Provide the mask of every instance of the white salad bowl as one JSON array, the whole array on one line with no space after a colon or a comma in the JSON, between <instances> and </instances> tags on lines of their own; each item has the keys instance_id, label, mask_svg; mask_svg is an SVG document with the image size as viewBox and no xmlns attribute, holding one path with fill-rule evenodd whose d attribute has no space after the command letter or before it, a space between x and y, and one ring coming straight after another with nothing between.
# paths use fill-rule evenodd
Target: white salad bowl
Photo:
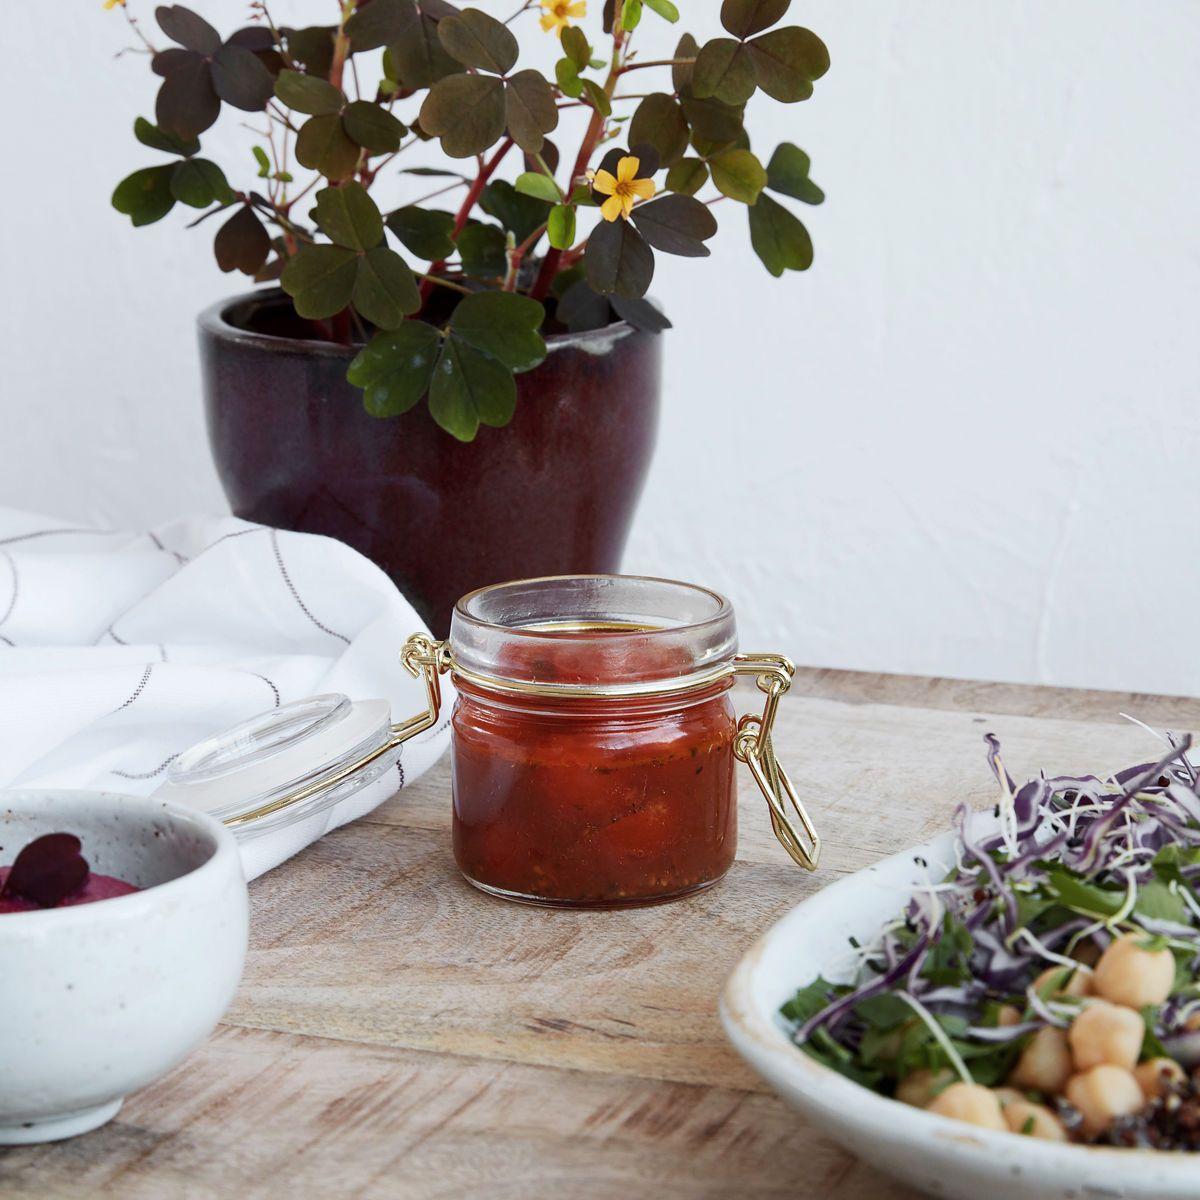
<instances>
[{"instance_id":1,"label":"white salad bowl","mask_svg":"<svg viewBox=\"0 0 1200 1200\"><path fill-rule=\"evenodd\" d=\"M207 815L151 799L85 792L0 791L0 864L10 864L24 844L49 832L71 832L82 840L82 853L95 873L119 877L144 891L71 907L0 914L0 1145L52 1141L95 1129L117 1113L125 1096L169 1072L212 1031L234 995L244 963L248 929L247 893L237 847L229 831Z\"/></svg>"},{"instance_id":2,"label":"white salad bowl","mask_svg":"<svg viewBox=\"0 0 1200 1200\"><path fill-rule=\"evenodd\" d=\"M865 945L874 939L884 923L898 915L915 885L939 878L953 867L955 835L949 832L931 842L903 852L830 885L786 914L751 947L730 977L721 1002L722 1023L736 1050L780 1095L826 1135L877 1168L931 1195L970 1200L1193 1200L1200 1195L1200 1154L1068 1145L1016 1134L990 1131L921 1110L877 1094L814 1060L793 1044L778 1010L794 993L820 975L834 982L850 981L852 936ZM914 861L919 858L928 862L928 871Z\"/></svg>"}]
</instances>

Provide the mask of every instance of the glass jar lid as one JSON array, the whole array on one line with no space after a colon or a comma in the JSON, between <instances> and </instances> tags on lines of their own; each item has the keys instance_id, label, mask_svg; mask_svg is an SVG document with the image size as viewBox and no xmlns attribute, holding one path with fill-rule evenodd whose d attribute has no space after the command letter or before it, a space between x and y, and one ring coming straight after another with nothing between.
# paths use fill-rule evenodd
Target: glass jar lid
<instances>
[{"instance_id":1,"label":"glass jar lid","mask_svg":"<svg viewBox=\"0 0 1200 1200\"><path fill-rule=\"evenodd\" d=\"M389 702L379 699L355 701L341 694L325 694L294 702L249 719L180 753L168 769L166 782L156 796L211 813L244 839L309 816L368 786L394 765L401 749L392 736Z\"/></svg>"}]
</instances>

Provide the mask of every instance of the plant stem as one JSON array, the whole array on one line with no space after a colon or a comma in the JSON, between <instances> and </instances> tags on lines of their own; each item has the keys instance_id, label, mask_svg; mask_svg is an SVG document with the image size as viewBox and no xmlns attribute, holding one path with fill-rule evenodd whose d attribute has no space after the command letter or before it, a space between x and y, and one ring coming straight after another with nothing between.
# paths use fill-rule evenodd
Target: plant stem
<instances>
[{"instance_id":1,"label":"plant stem","mask_svg":"<svg viewBox=\"0 0 1200 1200\"><path fill-rule=\"evenodd\" d=\"M471 185L456 216L452 237L456 238L466 224L471 210L481 195L491 176L514 143L512 137L506 137L490 159L482 165L479 173Z\"/></svg>"},{"instance_id":2,"label":"plant stem","mask_svg":"<svg viewBox=\"0 0 1200 1200\"><path fill-rule=\"evenodd\" d=\"M537 0L525 0L521 7L516 10L512 15L505 19L504 24L506 25L510 24L529 9L535 6Z\"/></svg>"},{"instance_id":3,"label":"plant stem","mask_svg":"<svg viewBox=\"0 0 1200 1200\"><path fill-rule=\"evenodd\" d=\"M431 274L424 274L419 277L427 283L447 288L458 292L465 295L470 295L472 291L464 286L460 285L448 280L443 276L435 276Z\"/></svg>"},{"instance_id":4,"label":"plant stem","mask_svg":"<svg viewBox=\"0 0 1200 1200\"><path fill-rule=\"evenodd\" d=\"M548 224L544 223L535 230L518 246L507 252L508 270L502 290L509 292L515 291L521 263L526 254L540 238L546 230Z\"/></svg>"},{"instance_id":5,"label":"plant stem","mask_svg":"<svg viewBox=\"0 0 1200 1200\"><path fill-rule=\"evenodd\" d=\"M379 173L397 157L408 149L420 139L414 138L400 145L397 150L388 154L373 166L367 162L363 163L362 180L364 187L370 187Z\"/></svg>"},{"instance_id":6,"label":"plant stem","mask_svg":"<svg viewBox=\"0 0 1200 1200\"><path fill-rule=\"evenodd\" d=\"M148 53L153 56L157 54L157 50L142 31L137 20L129 11L127 5L123 4L121 6L123 15L133 33L135 34L142 43Z\"/></svg>"},{"instance_id":7,"label":"plant stem","mask_svg":"<svg viewBox=\"0 0 1200 1200\"><path fill-rule=\"evenodd\" d=\"M331 336L333 341L343 345L350 345L352 341L352 309L348 306L331 318Z\"/></svg>"},{"instance_id":8,"label":"plant stem","mask_svg":"<svg viewBox=\"0 0 1200 1200\"><path fill-rule=\"evenodd\" d=\"M349 37L345 34L344 27L352 9L352 5L344 4L341 8L341 16L335 37L333 55L329 75L329 82L341 91L345 64L349 53L350 45Z\"/></svg>"},{"instance_id":9,"label":"plant stem","mask_svg":"<svg viewBox=\"0 0 1200 1200\"><path fill-rule=\"evenodd\" d=\"M600 109L594 107L585 135L564 192L568 197L573 191L579 177L585 173L592 156L604 133L606 119ZM551 248L545 256L530 292L532 298L540 301L545 297L559 268L563 251ZM604 85L604 92L611 100L621 71L621 53L626 35L614 22L613 51L609 72Z\"/></svg>"},{"instance_id":10,"label":"plant stem","mask_svg":"<svg viewBox=\"0 0 1200 1200\"><path fill-rule=\"evenodd\" d=\"M677 58L675 59L652 60L629 63L625 64L619 68L618 75L640 69L665 66L684 65L694 65L696 58Z\"/></svg>"},{"instance_id":11,"label":"plant stem","mask_svg":"<svg viewBox=\"0 0 1200 1200\"><path fill-rule=\"evenodd\" d=\"M258 6L274 39L276 47L288 69L296 69L296 64L285 48L284 40L271 15L266 0L260 0Z\"/></svg>"},{"instance_id":12,"label":"plant stem","mask_svg":"<svg viewBox=\"0 0 1200 1200\"><path fill-rule=\"evenodd\" d=\"M212 217L228 210L235 204L239 202L246 203L246 198L243 192L235 192L236 200L226 204L219 205L218 207L209 209L193 220L187 223L186 228L190 229L195 227Z\"/></svg>"},{"instance_id":13,"label":"plant stem","mask_svg":"<svg viewBox=\"0 0 1200 1200\"><path fill-rule=\"evenodd\" d=\"M412 206L418 206L446 193L467 185L468 180L460 180L437 189L409 202Z\"/></svg>"},{"instance_id":14,"label":"plant stem","mask_svg":"<svg viewBox=\"0 0 1200 1200\"><path fill-rule=\"evenodd\" d=\"M278 210L285 215L289 213L292 206L302 198L314 187L322 181L322 177L317 175L306 184L304 188L293 196Z\"/></svg>"},{"instance_id":15,"label":"plant stem","mask_svg":"<svg viewBox=\"0 0 1200 1200\"><path fill-rule=\"evenodd\" d=\"M511 137L506 137L491 157L485 162L481 159L479 172L469 189L456 215L451 237L454 241L467 223L471 211L480 197L490 178L504 157L514 144ZM429 275L425 279L420 290L422 304L427 300L433 285L432 276L436 276L445 266L445 259L431 264Z\"/></svg>"},{"instance_id":16,"label":"plant stem","mask_svg":"<svg viewBox=\"0 0 1200 1200\"><path fill-rule=\"evenodd\" d=\"M561 265L564 270L568 269L576 263L583 255L586 249L587 243L586 239L575 247L568 251L563 252L561 260Z\"/></svg>"},{"instance_id":17,"label":"plant stem","mask_svg":"<svg viewBox=\"0 0 1200 1200\"><path fill-rule=\"evenodd\" d=\"M274 120L281 125L291 133L298 133L298 129L283 112L275 102L271 101L267 108L268 120Z\"/></svg>"}]
</instances>

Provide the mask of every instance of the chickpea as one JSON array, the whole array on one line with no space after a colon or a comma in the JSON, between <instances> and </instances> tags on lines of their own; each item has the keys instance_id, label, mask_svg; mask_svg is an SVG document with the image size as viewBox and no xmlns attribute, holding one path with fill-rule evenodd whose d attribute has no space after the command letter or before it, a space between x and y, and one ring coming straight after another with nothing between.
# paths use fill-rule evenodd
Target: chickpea
<instances>
[{"instance_id":1,"label":"chickpea","mask_svg":"<svg viewBox=\"0 0 1200 1200\"><path fill-rule=\"evenodd\" d=\"M1138 944L1146 939L1142 934L1125 934L1115 940L1104 952L1095 969L1093 983L1095 993L1106 999L1135 1009L1160 1004L1169 997L1175 978L1175 960L1169 949L1149 950Z\"/></svg>"},{"instance_id":2,"label":"chickpea","mask_svg":"<svg viewBox=\"0 0 1200 1200\"><path fill-rule=\"evenodd\" d=\"M1140 1015L1132 1009L1095 999L1076 1015L1067 1035L1076 1071L1083 1071L1102 1063L1108 1063L1132 1071L1137 1063L1145 1034L1145 1025Z\"/></svg>"},{"instance_id":3,"label":"chickpea","mask_svg":"<svg viewBox=\"0 0 1200 1200\"><path fill-rule=\"evenodd\" d=\"M999 1007L997 1014L997 1023L998 1027L1010 1027L1021 1022L1021 1010L1015 1006L1010 1004L1004 1004Z\"/></svg>"},{"instance_id":4,"label":"chickpea","mask_svg":"<svg viewBox=\"0 0 1200 1200\"><path fill-rule=\"evenodd\" d=\"M943 1090L958 1078L957 1074L949 1069L942 1069L936 1072L926 1069L921 1069L911 1073L898 1083L895 1093L895 1098L904 1103L923 1109Z\"/></svg>"},{"instance_id":5,"label":"chickpea","mask_svg":"<svg viewBox=\"0 0 1200 1200\"><path fill-rule=\"evenodd\" d=\"M1139 1110L1146 1103L1137 1081L1129 1071L1109 1063L1104 1063L1072 1076L1066 1083L1065 1098L1080 1112L1084 1131L1090 1134L1097 1134L1103 1131L1114 1118Z\"/></svg>"},{"instance_id":6,"label":"chickpea","mask_svg":"<svg viewBox=\"0 0 1200 1200\"><path fill-rule=\"evenodd\" d=\"M1002 1086L993 1088L992 1091L996 1096L1000 1103L1002 1108L1006 1108L1010 1104L1017 1102L1022 1102L1026 1100L1025 1094L1015 1088Z\"/></svg>"},{"instance_id":7,"label":"chickpea","mask_svg":"<svg viewBox=\"0 0 1200 1200\"><path fill-rule=\"evenodd\" d=\"M940 1093L928 1106L927 1111L960 1120L982 1128L1003 1131L1008 1129L999 1101L991 1090L979 1085L959 1082L953 1084Z\"/></svg>"},{"instance_id":8,"label":"chickpea","mask_svg":"<svg viewBox=\"0 0 1200 1200\"><path fill-rule=\"evenodd\" d=\"M1044 1026L1035 1033L1025 1047L1007 1081L1011 1085L1021 1089L1031 1089L1049 1095L1060 1093L1073 1068L1070 1050L1065 1032L1053 1026Z\"/></svg>"},{"instance_id":9,"label":"chickpea","mask_svg":"<svg viewBox=\"0 0 1200 1200\"><path fill-rule=\"evenodd\" d=\"M1067 1141L1066 1131L1056 1115L1046 1106L1030 1102L1022 1098L1003 1107L1003 1115L1011 1132L1048 1140Z\"/></svg>"},{"instance_id":10,"label":"chickpea","mask_svg":"<svg viewBox=\"0 0 1200 1200\"><path fill-rule=\"evenodd\" d=\"M1056 1000L1063 997L1080 998L1092 994L1092 985L1091 972L1082 966L1075 968L1058 965L1046 969L1037 976L1033 983L1034 990L1043 998Z\"/></svg>"},{"instance_id":11,"label":"chickpea","mask_svg":"<svg viewBox=\"0 0 1200 1200\"><path fill-rule=\"evenodd\" d=\"M1139 1064L1134 1070L1134 1075L1147 1101L1163 1094L1173 1085L1182 1082L1187 1078L1182 1066L1174 1060L1166 1057L1158 1057Z\"/></svg>"}]
</instances>

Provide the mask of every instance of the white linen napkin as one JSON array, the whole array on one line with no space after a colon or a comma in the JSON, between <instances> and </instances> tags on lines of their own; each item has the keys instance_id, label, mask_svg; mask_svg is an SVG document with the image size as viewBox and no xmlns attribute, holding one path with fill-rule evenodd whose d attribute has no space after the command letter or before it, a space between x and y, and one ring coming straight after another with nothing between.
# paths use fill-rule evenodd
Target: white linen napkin
<instances>
[{"instance_id":1,"label":"white linen napkin","mask_svg":"<svg viewBox=\"0 0 1200 1200\"><path fill-rule=\"evenodd\" d=\"M194 743L273 707L320 693L343 692L353 699L384 698L392 704L393 721L424 709L424 686L406 674L397 657L405 639L425 626L385 574L351 548L326 537L273 530L230 517L191 517L140 534L88 529L0 506L0 788L51 787L148 794L162 785L172 759ZM434 764L449 742L448 711L436 728L406 744L395 772L320 814L242 844L248 879L268 870L329 830L367 812Z\"/></svg>"}]
</instances>

